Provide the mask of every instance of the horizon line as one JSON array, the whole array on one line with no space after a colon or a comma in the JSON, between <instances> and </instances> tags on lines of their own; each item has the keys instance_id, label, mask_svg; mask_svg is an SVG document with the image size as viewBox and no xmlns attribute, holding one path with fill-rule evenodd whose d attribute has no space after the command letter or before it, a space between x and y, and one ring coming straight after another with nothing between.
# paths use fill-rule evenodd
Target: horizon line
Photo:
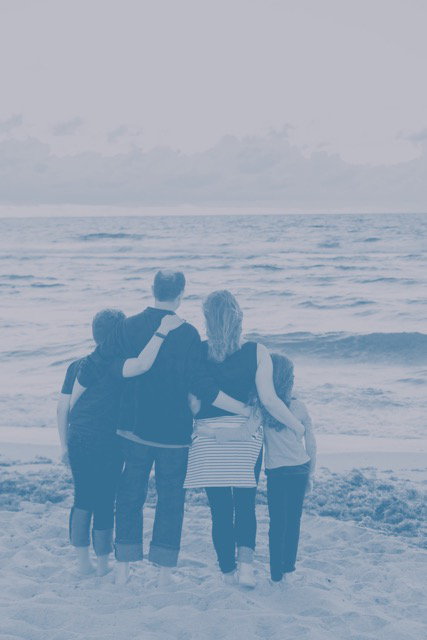
<instances>
[{"instance_id":1,"label":"horizon line","mask_svg":"<svg viewBox=\"0 0 427 640\"><path fill-rule=\"evenodd\" d=\"M0 204L0 219L33 218L82 218L109 217L113 218L146 217L205 217L212 216L219 217L242 216L306 216L353 215L427 215L427 211L391 210L382 209L378 210L336 209L331 210L319 209L301 210L282 207L264 207L260 205L244 206L240 207L219 205L220 206L186 205L165 206L159 205L146 206L130 205L111 205L61 204L57 205L47 204L32 204L28 205L8 204Z\"/></svg>"}]
</instances>

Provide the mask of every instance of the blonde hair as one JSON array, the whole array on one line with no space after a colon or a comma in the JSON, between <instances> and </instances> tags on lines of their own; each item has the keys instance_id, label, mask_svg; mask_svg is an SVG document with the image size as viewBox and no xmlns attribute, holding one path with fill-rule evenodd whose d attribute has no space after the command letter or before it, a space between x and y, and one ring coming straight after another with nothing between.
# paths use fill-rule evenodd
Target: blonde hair
<instances>
[{"instance_id":1,"label":"blonde hair","mask_svg":"<svg viewBox=\"0 0 427 640\"><path fill-rule=\"evenodd\" d=\"M203 308L206 324L206 329L208 340L208 359L218 362L223 362L226 357L237 351L240 347L243 314L239 305L235 297L228 290L219 290L211 293L204 301Z\"/></svg>"}]
</instances>

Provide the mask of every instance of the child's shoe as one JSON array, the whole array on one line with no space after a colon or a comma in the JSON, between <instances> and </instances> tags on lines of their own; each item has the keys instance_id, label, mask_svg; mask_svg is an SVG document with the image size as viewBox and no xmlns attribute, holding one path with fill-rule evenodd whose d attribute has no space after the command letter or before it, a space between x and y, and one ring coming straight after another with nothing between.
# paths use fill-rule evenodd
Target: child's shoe
<instances>
[{"instance_id":1,"label":"child's shoe","mask_svg":"<svg viewBox=\"0 0 427 640\"><path fill-rule=\"evenodd\" d=\"M238 566L238 581L239 585L251 588L254 588L256 585L256 580L254 572L254 568L252 562L251 564L243 562L240 562Z\"/></svg>"},{"instance_id":2,"label":"child's shoe","mask_svg":"<svg viewBox=\"0 0 427 640\"><path fill-rule=\"evenodd\" d=\"M232 585L238 584L237 583L237 574L236 570L231 571L233 572L223 573L222 576L223 580L225 584Z\"/></svg>"}]
</instances>

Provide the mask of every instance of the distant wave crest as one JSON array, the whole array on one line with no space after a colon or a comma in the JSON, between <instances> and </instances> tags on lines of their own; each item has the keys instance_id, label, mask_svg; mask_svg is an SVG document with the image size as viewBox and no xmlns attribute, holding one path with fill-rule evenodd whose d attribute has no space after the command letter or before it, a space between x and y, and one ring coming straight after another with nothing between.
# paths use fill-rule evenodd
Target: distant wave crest
<instances>
[{"instance_id":1,"label":"distant wave crest","mask_svg":"<svg viewBox=\"0 0 427 640\"><path fill-rule=\"evenodd\" d=\"M250 270L254 269L258 269L270 271L283 271L284 267L276 265L270 264L253 264L251 265L244 265L242 268Z\"/></svg>"},{"instance_id":2,"label":"distant wave crest","mask_svg":"<svg viewBox=\"0 0 427 640\"><path fill-rule=\"evenodd\" d=\"M132 233L125 233L121 232L115 233L110 233L100 232L98 233L91 233L80 235L78 239L85 241L99 240L112 239L126 239L139 240L144 238L145 236L144 234Z\"/></svg>"},{"instance_id":3,"label":"distant wave crest","mask_svg":"<svg viewBox=\"0 0 427 640\"><path fill-rule=\"evenodd\" d=\"M343 332L316 334L308 332L297 332L284 334L265 336L254 333L246 337L264 343L270 350L285 353L291 356L300 356L333 359L351 359L368 362L385 361L389 362L418 364L427 362L427 335L415 332L390 333L351 334Z\"/></svg>"}]
</instances>

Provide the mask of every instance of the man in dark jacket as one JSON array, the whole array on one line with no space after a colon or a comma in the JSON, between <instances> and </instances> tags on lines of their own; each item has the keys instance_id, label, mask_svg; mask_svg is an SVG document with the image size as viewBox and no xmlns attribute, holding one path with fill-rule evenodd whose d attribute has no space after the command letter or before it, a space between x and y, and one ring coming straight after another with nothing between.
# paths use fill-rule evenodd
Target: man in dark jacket
<instances>
[{"instance_id":1,"label":"man in dark jacket","mask_svg":"<svg viewBox=\"0 0 427 640\"><path fill-rule=\"evenodd\" d=\"M242 404L222 393L207 371L203 359L199 333L190 323L185 323L166 336L159 335L157 330L163 317L168 314L174 314L181 302L185 285L185 278L182 272L165 271L156 273L152 289L155 301L154 307L148 307L141 313L122 320L108 336L85 361L78 375L78 382L82 389L94 383L109 364L116 358L131 358L137 356L154 334L164 340L156 361L147 373L124 381L121 402L118 434L122 436L125 465L118 489L116 516L116 558L119 563L119 582L126 582L129 576L129 561L142 560L142 508L145 501L151 468L155 463L156 485L158 498L149 555L149 559L161 567L160 583L164 584L170 580L170 569L177 565L182 529L185 493L183 488L192 433L193 417L188 404L188 396L190 392L205 402L235 413L242 413Z\"/></svg>"}]
</instances>

